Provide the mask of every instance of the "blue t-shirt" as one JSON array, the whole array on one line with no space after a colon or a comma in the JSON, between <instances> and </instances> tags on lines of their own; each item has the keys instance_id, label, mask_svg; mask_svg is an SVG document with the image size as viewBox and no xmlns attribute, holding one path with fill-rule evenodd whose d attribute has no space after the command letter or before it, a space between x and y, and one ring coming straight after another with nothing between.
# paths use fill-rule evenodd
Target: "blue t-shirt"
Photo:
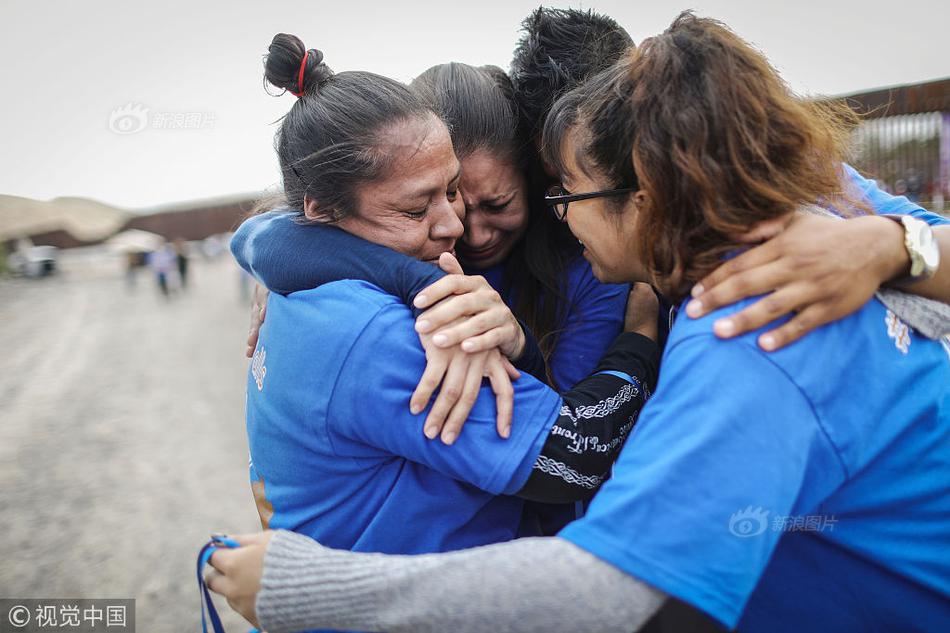
<instances>
[{"instance_id":1,"label":"blue t-shirt","mask_svg":"<svg viewBox=\"0 0 950 633\"><path fill-rule=\"evenodd\" d=\"M565 392L591 373L610 344L622 332L627 298L630 288L629 284L605 284L595 279L588 261L579 255L570 262L567 269L566 302L568 309L564 323L559 333L558 343L548 363L556 388ZM486 270L469 270L469 274L482 275L494 289L501 294L507 305L514 306L517 296L517 288L505 289L505 263Z\"/></svg>"},{"instance_id":2,"label":"blue t-shirt","mask_svg":"<svg viewBox=\"0 0 950 633\"><path fill-rule=\"evenodd\" d=\"M755 342L764 329L725 341L712 335L712 322L752 304L754 297L697 319L677 318L665 351L658 390L648 402L607 483L595 497L586 516L565 528L560 535L643 581L706 612L727 626L750 631L791 631L950 630L950 343L923 339L874 299L853 315L823 327L778 352L764 353Z\"/></svg>"},{"instance_id":3,"label":"blue t-shirt","mask_svg":"<svg viewBox=\"0 0 950 633\"><path fill-rule=\"evenodd\" d=\"M509 440L498 438L493 392L485 385L461 435L452 447L427 439L421 432L426 413L414 416L409 411L409 398L424 370L425 356L413 327L413 316L402 302L363 281L341 281L286 296L270 295L267 315L249 371L247 394L247 428L250 448L252 485L263 494L258 503L271 528L289 529L312 537L331 547L363 551L409 554L453 550L514 538L523 503L511 495L523 487L561 406L560 396L527 374L515 382L514 421Z\"/></svg>"}]
</instances>

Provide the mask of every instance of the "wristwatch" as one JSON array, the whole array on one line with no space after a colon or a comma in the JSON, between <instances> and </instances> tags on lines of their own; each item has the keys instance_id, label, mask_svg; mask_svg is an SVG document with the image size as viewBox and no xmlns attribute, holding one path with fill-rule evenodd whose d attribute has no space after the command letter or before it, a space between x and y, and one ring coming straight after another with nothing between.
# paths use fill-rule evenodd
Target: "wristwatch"
<instances>
[{"instance_id":1,"label":"wristwatch","mask_svg":"<svg viewBox=\"0 0 950 633\"><path fill-rule=\"evenodd\" d=\"M887 215L887 217L903 225L905 236L904 243L910 259L910 267L909 274L891 283L905 284L918 282L933 277L939 267L940 257L940 251L930 226L926 222L909 215Z\"/></svg>"}]
</instances>

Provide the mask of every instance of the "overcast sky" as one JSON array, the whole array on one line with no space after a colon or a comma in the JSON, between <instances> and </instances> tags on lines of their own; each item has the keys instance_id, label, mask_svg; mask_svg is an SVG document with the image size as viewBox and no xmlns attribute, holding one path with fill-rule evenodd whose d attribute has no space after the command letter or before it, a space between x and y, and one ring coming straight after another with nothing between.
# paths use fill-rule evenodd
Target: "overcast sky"
<instances>
[{"instance_id":1,"label":"overcast sky","mask_svg":"<svg viewBox=\"0 0 950 633\"><path fill-rule=\"evenodd\" d=\"M406 81L431 65L448 61L508 66L521 21L539 1L483 0L468 2L263 1L233 0L228 2L104 0L88 2L3 0L0 6L0 104L0 193L47 199L62 196L85 196L126 207L151 207L170 202L259 190L280 184L272 144L276 121L293 104L294 96L270 97L263 91L261 57L275 32L298 34L310 48L321 49L333 70L370 70ZM762 50L796 90L809 94L834 94L950 76L950 2L943 0L862 1L800 0L793 2L709 0L686 3L659 1L604 0L552 6L583 6L614 16L638 42L665 29L679 11L688 8L722 20ZM113 111L129 104L138 109L132 114Z\"/></svg>"}]
</instances>

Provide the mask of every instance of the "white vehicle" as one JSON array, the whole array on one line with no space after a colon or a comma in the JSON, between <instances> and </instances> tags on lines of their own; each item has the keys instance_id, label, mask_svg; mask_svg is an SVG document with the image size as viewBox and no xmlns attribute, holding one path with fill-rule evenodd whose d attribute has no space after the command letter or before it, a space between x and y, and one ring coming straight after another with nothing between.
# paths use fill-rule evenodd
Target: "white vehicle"
<instances>
[{"instance_id":1,"label":"white vehicle","mask_svg":"<svg viewBox=\"0 0 950 633\"><path fill-rule=\"evenodd\" d=\"M53 274L56 270L56 255L58 248L51 246L36 246L30 245L22 245L8 257L8 269L14 273L27 277L43 277Z\"/></svg>"}]
</instances>

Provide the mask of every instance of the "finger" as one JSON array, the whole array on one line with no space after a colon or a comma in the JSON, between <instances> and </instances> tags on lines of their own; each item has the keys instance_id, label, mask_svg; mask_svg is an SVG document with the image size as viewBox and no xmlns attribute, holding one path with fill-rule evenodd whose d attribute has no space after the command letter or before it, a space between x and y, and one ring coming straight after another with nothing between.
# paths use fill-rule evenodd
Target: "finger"
<instances>
[{"instance_id":1,"label":"finger","mask_svg":"<svg viewBox=\"0 0 950 633\"><path fill-rule=\"evenodd\" d=\"M730 338L759 328L806 305L813 303L820 298L811 284L794 284L769 294L739 312L717 320L713 325L713 331L719 338Z\"/></svg>"},{"instance_id":2,"label":"finger","mask_svg":"<svg viewBox=\"0 0 950 633\"><path fill-rule=\"evenodd\" d=\"M483 334L462 340L461 348L468 353L475 353L492 349L500 346L508 338L509 334L506 327L499 327L488 331Z\"/></svg>"},{"instance_id":3,"label":"finger","mask_svg":"<svg viewBox=\"0 0 950 633\"><path fill-rule=\"evenodd\" d=\"M442 270L450 274L464 274L464 271L455 256L448 252L443 252L439 258L439 265Z\"/></svg>"},{"instance_id":4,"label":"finger","mask_svg":"<svg viewBox=\"0 0 950 633\"><path fill-rule=\"evenodd\" d=\"M226 548L218 547L208 559L208 565L218 571L226 574L230 568L230 566L233 561L233 552Z\"/></svg>"},{"instance_id":5,"label":"finger","mask_svg":"<svg viewBox=\"0 0 950 633\"><path fill-rule=\"evenodd\" d=\"M433 438L442 433L446 418L460 397L464 386L467 369L471 358L466 354L455 354L450 362L438 394L424 425L424 430L426 437ZM446 438L442 437L444 443Z\"/></svg>"},{"instance_id":6,"label":"finger","mask_svg":"<svg viewBox=\"0 0 950 633\"><path fill-rule=\"evenodd\" d=\"M426 367L420 381L410 399L410 411L414 416L424 410L438 386L442 381L446 371L448 363L447 357L440 353L428 359ZM435 437L434 433L430 436L426 427L426 434L431 440Z\"/></svg>"},{"instance_id":7,"label":"finger","mask_svg":"<svg viewBox=\"0 0 950 633\"><path fill-rule=\"evenodd\" d=\"M255 533L237 535L224 535L228 538L235 541L243 546L261 544L267 541L268 537L267 532L257 532Z\"/></svg>"},{"instance_id":8,"label":"finger","mask_svg":"<svg viewBox=\"0 0 950 633\"><path fill-rule=\"evenodd\" d=\"M828 308L827 304L813 304L806 308L789 321L778 328L766 333L759 337L758 342L761 348L771 352L782 348L801 338L813 330L837 318Z\"/></svg>"},{"instance_id":9,"label":"finger","mask_svg":"<svg viewBox=\"0 0 950 633\"><path fill-rule=\"evenodd\" d=\"M505 326L510 326L511 322L507 308L499 308L480 312L453 325L441 329L432 337L435 344L437 336L440 341L436 344L440 347L450 347L468 339L472 339ZM475 352L476 348L462 347L468 352Z\"/></svg>"},{"instance_id":10,"label":"finger","mask_svg":"<svg viewBox=\"0 0 950 633\"><path fill-rule=\"evenodd\" d=\"M791 221L794 214L787 214L777 218L761 221L745 232L731 235L734 240L744 243L756 243L771 239L781 233Z\"/></svg>"},{"instance_id":11,"label":"finger","mask_svg":"<svg viewBox=\"0 0 950 633\"><path fill-rule=\"evenodd\" d=\"M431 332L444 327L462 317L482 312L491 307L491 302L475 293L470 293L454 296L441 301L421 314L416 321L415 330L420 333ZM433 337L433 343L442 344Z\"/></svg>"},{"instance_id":12,"label":"finger","mask_svg":"<svg viewBox=\"0 0 950 633\"><path fill-rule=\"evenodd\" d=\"M439 302L443 299L454 294L460 294L469 292L477 286L476 278L463 275L447 275L424 289L417 295L413 302L416 308L424 309Z\"/></svg>"},{"instance_id":13,"label":"finger","mask_svg":"<svg viewBox=\"0 0 950 633\"><path fill-rule=\"evenodd\" d=\"M691 294L694 298L698 298L736 274L764 265L778 258L781 253L780 244L776 244L776 239L750 249L735 257L726 261L696 284L691 290Z\"/></svg>"},{"instance_id":14,"label":"finger","mask_svg":"<svg viewBox=\"0 0 950 633\"><path fill-rule=\"evenodd\" d=\"M514 393L508 368L514 369L505 357L501 357L501 363L490 363L488 370L488 375L492 389L496 397L497 423L497 431L500 436L507 439L510 435L513 410L513 397Z\"/></svg>"},{"instance_id":15,"label":"finger","mask_svg":"<svg viewBox=\"0 0 950 633\"><path fill-rule=\"evenodd\" d=\"M442 440L446 445L451 445L459 435L463 426L478 398L485 371L485 367L487 360L487 354L479 354L471 357L461 395L449 414L442 432Z\"/></svg>"},{"instance_id":16,"label":"finger","mask_svg":"<svg viewBox=\"0 0 950 633\"><path fill-rule=\"evenodd\" d=\"M236 586L233 580L215 570L211 570L206 573L204 578L206 584L210 590L221 595L226 596L232 595L236 591Z\"/></svg>"},{"instance_id":17,"label":"finger","mask_svg":"<svg viewBox=\"0 0 950 633\"><path fill-rule=\"evenodd\" d=\"M713 287L709 287L698 297L693 299L687 304L686 311L691 318L698 318L719 308L730 305L743 299L771 292L795 279L795 270L790 268L784 260L774 260L755 267L737 272L726 278Z\"/></svg>"},{"instance_id":18,"label":"finger","mask_svg":"<svg viewBox=\"0 0 950 633\"><path fill-rule=\"evenodd\" d=\"M515 367L506 357L502 357L503 366L507 375L508 375L511 380L516 380L521 377L521 373Z\"/></svg>"}]
</instances>

